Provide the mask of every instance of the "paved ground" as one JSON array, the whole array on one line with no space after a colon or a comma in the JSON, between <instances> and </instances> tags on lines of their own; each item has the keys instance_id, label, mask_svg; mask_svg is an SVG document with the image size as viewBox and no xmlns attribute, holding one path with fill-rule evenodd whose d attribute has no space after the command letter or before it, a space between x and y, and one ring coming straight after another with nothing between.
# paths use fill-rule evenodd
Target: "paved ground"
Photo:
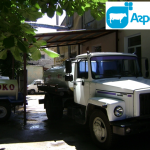
<instances>
[{"instance_id":1,"label":"paved ground","mask_svg":"<svg viewBox=\"0 0 150 150\"><path fill-rule=\"evenodd\" d=\"M42 99L43 95L35 96L37 95L32 95L27 97L28 101L27 112L27 125L24 126L23 122L23 109L21 108L14 114L13 112L9 121L5 123L0 123L0 150L48 150L46 149L59 150L99 150L99 148L93 143L89 133L89 130L87 126L80 125L75 122L64 115L63 119L60 121L48 122L45 111L41 103L39 106L37 98ZM135 136L125 137L120 137L120 135L117 139L118 143L116 147L112 148L115 150L135 150L133 149L140 150L149 150L150 144L150 140L149 133L144 134L140 134Z\"/></svg>"}]
</instances>

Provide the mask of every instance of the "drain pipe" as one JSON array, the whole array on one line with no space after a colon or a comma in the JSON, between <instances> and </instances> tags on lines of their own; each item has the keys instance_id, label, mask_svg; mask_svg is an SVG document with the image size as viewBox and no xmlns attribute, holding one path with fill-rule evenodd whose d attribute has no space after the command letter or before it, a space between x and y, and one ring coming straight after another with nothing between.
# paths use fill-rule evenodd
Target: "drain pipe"
<instances>
[{"instance_id":1,"label":"drain pipe","mask_svg":"<svg viewBox=\"0 0 150 150\"><path fill-rule=\"evenodd\" d=\"M80 44L78 44L78 55L80 55Z\"/></svg>"},{"instance_id":2,"label":"drain pipe","mask_svg":"<svg viewBox=\"0 0 150 150\"><path fill-rule=\"evenodd\" d=\"M118 52L118 30L116 30L116 52Z\"/></svg>"}]
</instances>

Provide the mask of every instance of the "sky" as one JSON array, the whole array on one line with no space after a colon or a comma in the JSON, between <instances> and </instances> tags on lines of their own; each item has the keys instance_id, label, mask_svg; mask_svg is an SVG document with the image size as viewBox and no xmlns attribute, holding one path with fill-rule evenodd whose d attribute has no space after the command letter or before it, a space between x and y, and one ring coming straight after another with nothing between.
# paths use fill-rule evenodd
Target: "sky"
<instances>
[{"instance_id":1,"label":"sky","mask_svg":"<svg viewBox=\"0 0 150 150\"><path fill-rule=\"evenodd\" d=\"M37 23L52 25L56 25L56 12L53 18L49 18L47 15L46 13L42 18L41 18L37 20ZM36 28L37 32L36 30L36 33L45 33L52 32L56 32L56 30L55 29L41 28ZM64 19L66 14L64 10L62 16L59 16L59 26L61 24Z\"/></svg>"}]
</instances>

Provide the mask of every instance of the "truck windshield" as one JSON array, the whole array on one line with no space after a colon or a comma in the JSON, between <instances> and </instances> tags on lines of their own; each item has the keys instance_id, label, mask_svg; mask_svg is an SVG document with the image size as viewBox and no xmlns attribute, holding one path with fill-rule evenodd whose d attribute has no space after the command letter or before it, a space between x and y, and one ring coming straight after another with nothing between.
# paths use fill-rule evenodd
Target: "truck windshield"
<instances>
[{"instance_id":1,"label":"truck windshield","mask_svg":"<svg viewBox=\"0 0 150 150\"><path fill-rule=\"evenodd\" d=\"M117 56L113 55L115 56L100 56L92 57L91 60L91 64L92 78L95 79L105 78L116 77L137 77L142 76L140 69L138 65L137 57L131 56Z\"/></svg>"},{"instance_id":2,"label":"truck windshield","mask_svg":"<svg viewBox=\"0 0 150 150\"><path fill-rule=\"evenodd\" d=\"M33 84L37 81L34 81L30 84Z\"/></svg>"}]
</instances>

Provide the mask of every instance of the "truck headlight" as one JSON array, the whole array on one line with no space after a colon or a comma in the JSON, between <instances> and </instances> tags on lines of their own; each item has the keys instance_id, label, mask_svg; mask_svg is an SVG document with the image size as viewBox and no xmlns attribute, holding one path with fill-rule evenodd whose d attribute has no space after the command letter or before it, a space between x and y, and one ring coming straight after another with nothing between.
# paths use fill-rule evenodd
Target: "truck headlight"
<instances>
[{"instance_id":1,"label":"truck headlight","mask_svg":"<svg viewBox=\"0 0 150 150\"><path fill-rule=\"evenodd\" d=\"M121 117L123 115L123 111L124 112L122 107L121 106L117 106L114 110L114 115L117 117Z\"/></svg>"}]
</instances>

